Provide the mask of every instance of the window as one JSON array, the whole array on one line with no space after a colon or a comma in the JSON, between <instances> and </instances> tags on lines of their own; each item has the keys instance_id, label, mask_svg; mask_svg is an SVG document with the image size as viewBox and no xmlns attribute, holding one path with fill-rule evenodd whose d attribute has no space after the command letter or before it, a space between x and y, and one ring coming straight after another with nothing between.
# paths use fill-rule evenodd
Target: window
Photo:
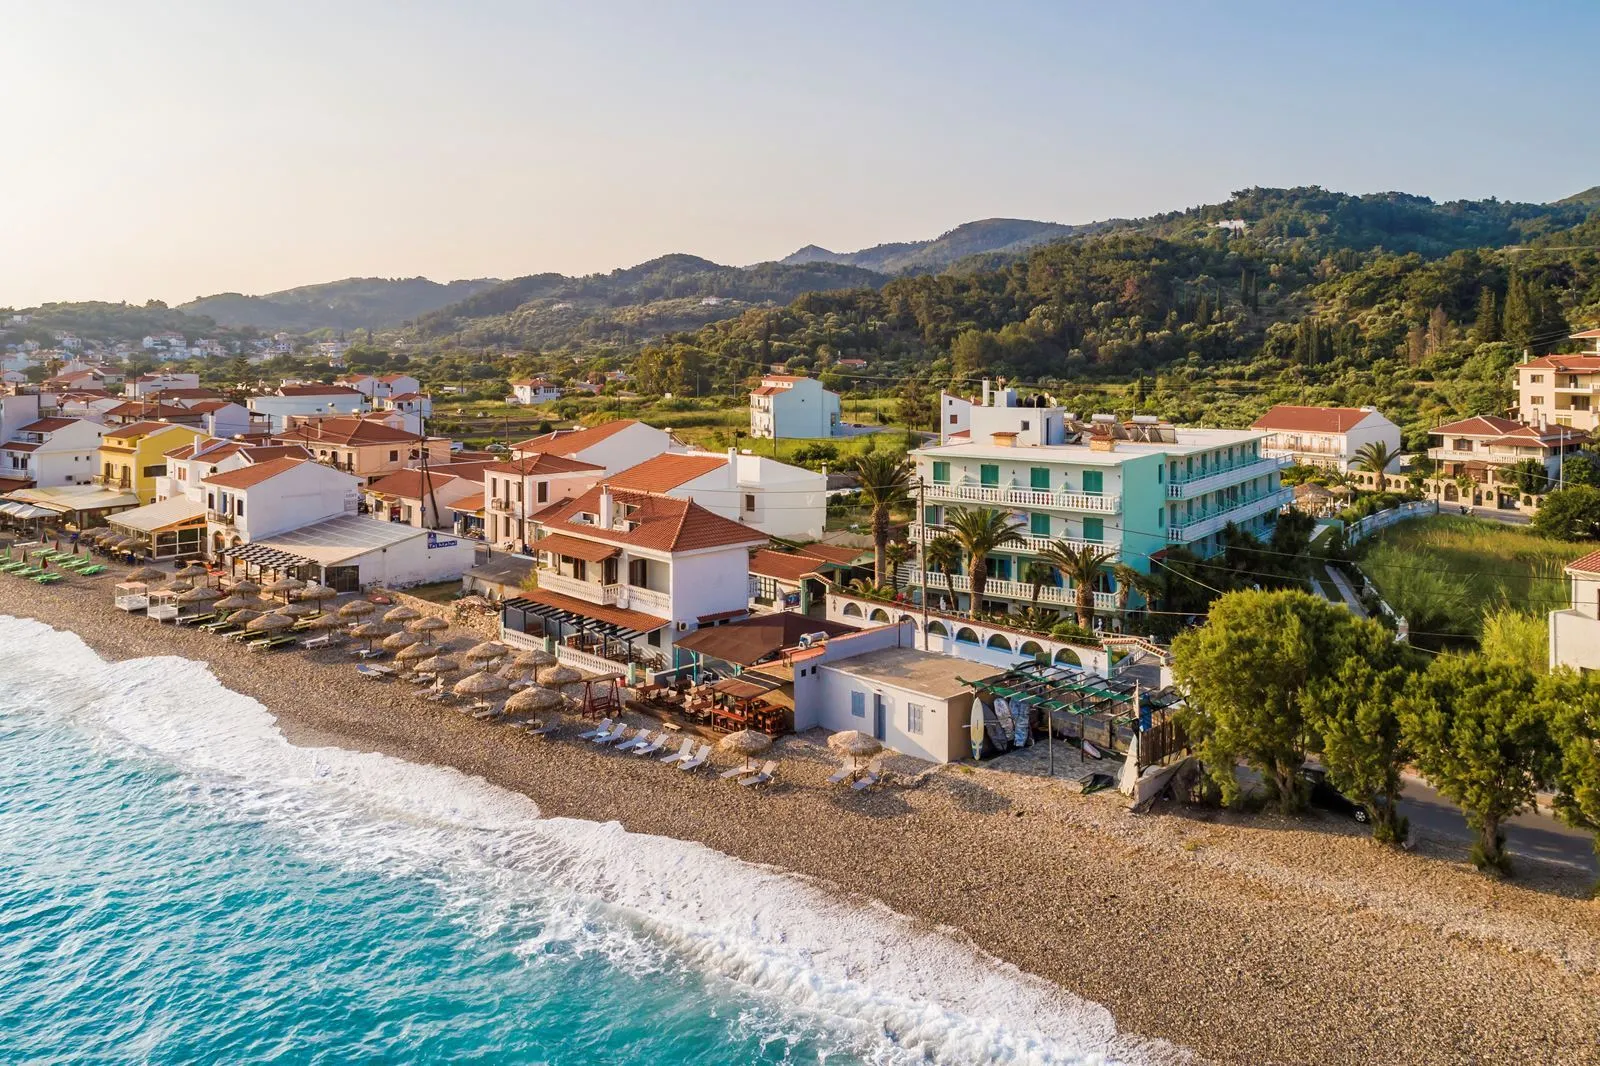
<instances>
[{"instance_id":1,"label":"window","mask_svg":"<svg viewBox=\"0 0 1600 1066\"><path fill-rule=\"evenodd\" d=\"M1532 396L1529 401L1530 405L1536 406L1543 405L1545 401L1542 396Z\"/></svg>"},{"instance_id":2,"label":"window","mask_svg":"<svg viewBox=\"0 0 1600 1066\"><path fill-rule=\"evenodd\" d=\"M930 526L936 526L940 524L940 507L933 505L926 505L923 509L923 524Z\"/></svg>"},{"instance_id":3,"label":"window","mask_svg":"<svg viewBox=\"0 0 1600 1066\"><path fill-rule=\"evenodd\" d=\"M243 498L235 498L235 513L237 517L243 518L245 513L245 502Z\"/></svg>"},{"instance_id":4,"label":"window","mask_svg":"<svg viewBox=\"0 0 1600 1066\"><path fill-rule=\"evenodd\" d=\"M997 487L999 483L999 469L997 464L981 464L980 469L980 484L984 487Z\"/></svg>"},{"instance_id":5,"label":"window","mask_svg":"<svg viewBox=\"0 0 1600 1066\"><path fill-rule=\"evenodd\" d=\"M631 559L628 565L628 584L635 587L644 588L648 587L648 559Z\"/></svg>"},{"instance_id":6,"label":"window","mask_svg":"<svg viewBox=\"0 0 1600 1066\"><path fill-rule=\"evenodd\" d=\"M907 703L907 734L921 735L923 731L924 708L919 705Z\"/></svg>"},{"instance_id":7,"label":"window","mask_svg":"<svg viewBox=\"0 0 1600 1066\"><path fill-rule=\"evenodd\" d=\"M1102 471L1094 470L1086 470L1083 475L1083 493L1091 495L1099 495L1103 493L1104 476Z\"/></svg>"},{"instance_id":8,"label":"window","mask_svg":"<svg viewBox=\"0 0 1600 1066\"><path fill-rule=\"evenodd\" d=\"M1098 543L1104 541L1104 520L1097 517L1086 517L1083 522L1084 528L1084 539L1089 542Z\"/></svg>"},{"instance_id":9,"label":"window","mask_svg":"<svg viewBox=\"0 0 1600 1066\"><path fill-rule=\"evenodd\" d=\"M544 481L536 482L536 502L541 503L547 502L548 494L548 482Z\"/></svg>"},{"instance_id":10,"label":"window","mask_svg":"<svg viewBox=\"0 0 1600 1066\"><path fill-rule=\"evenodd\" d=\"M1020 424L1020 431L1025 432L1029 430L1030 426L1030 422L1027 420L1022 420Z\"/></svg>"},{"instance_id":11,"label":"window","mask_svg":"<svg viewBox=\"0 0 1600 1066\"><path fill-rule=\"evenodd\" d=\"M1030 489L1037 491L1050 491L1050 472L1048 468L1040 467L1032 467L1030 471Z\"/></svg>"},{"instance_id":12,"label":"window","mask_svg":"<svg viewBox=\"0 0 1600 1066\"><path fill-rule=\"evenodd\" d=\"M167 469L165 464L147 466L143 468L143 477L156 477L165 476Z\"/></svg>"},{"instance_id":13,"label":"window","mask_svg":"<svg viewBox=\"0 0 1600 1066\"><path fill-rule=\"evenodd\" d=\"M1165 519L1165 509L1158 509L1157 520L1158 529L1163 528Z\"/></svg>"},{"instance_id":14,"label":"window","mask_svg":"<svg viewBox=\"0 0 1600 1066\"><path fill-rule=\"evenodd\" d=\"M950 479L950 466L948 462L944 461L934 461L932 465L932 477L935 484L948 484Z\"/></svg>"},{"instance_id":15,"label":"window","mask_svg":"<svg viewBox=\"0 0 1600 1066\"><path fill-rule=\"evenodd\" d=\"M1037 537L1044 537L1048 538L1051 534L1051 520L1049 514L1039 513L1031 513L1030 518L1030 535Z\"/></svg>"},{"instance_id":16,"label":"window","mask_svg":"<svg viewBox=\"0 0 1600 1066\"><path fill-rule=\"evenodd\" d=\"M747 512L753 512L756 508L756 498L754 494L744 494L744 510Z\"/></svg>"},{"instance_id":17,"label":"window","mask_svg":"<svg viewBox=\"0 0 1600 1066\"><path fill-rule=\"evenodd\" d=\"M646 640L650 646L661 647L661 630L654 630L647 634Z\"/></svg>"},{"instance_id":18,"label":"window","mask_svg":"<svg viewBox=\"0 0 1600 1066\"><path fill-rule=\"evenodd\" d=\"M851 691L851 712L852 716L860 718L865 718L865 694L860 691Z\"/></svg>"},{"instance_id":19,"label":"window","mask_svg":"<svg viewBox=\"0 0 1600 1066\"><path fill-rule=\"evenodd\" d=\"M391 450L389 454L389 462L398 461L398 450Z\"/></svg>"},{"instance_id":20,"label":"window","mask_svg":"<svg viewBox=\"0 0 1600 1066\"><path fill-rule=\"evenodd\" d=\"M1542 383L1544 380L1544 375L1540 374L1531 374L1529 379L1530 383Z\"/></svg>"}]
</instances>

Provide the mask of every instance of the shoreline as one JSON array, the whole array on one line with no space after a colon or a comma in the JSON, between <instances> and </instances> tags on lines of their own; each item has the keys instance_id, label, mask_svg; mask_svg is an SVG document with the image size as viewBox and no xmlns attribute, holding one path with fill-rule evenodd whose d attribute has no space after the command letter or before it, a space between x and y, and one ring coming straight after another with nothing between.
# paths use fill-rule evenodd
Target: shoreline
<instances>
[{"instance_id":1,"label":"shoreline","mask_svg":"<svg viewBox=\"0 0 1600 1066\"><path fill-rule=\"evenodd\" d=\"M1600 1062L1600 906L1577 899L1589 886L1580 874L1523 862L1524 880L1502 886L1465 867L1460 845L1424 841L1417 855L1392 855L1335 823L1179 811L1132 816L1115 796L1079 796L1042 779L968 765L941 769L919 786L854 795L825 786L835 758L809 738L787 738L774 751L781 777L767 795L562 739L539 740L426 703L403 685L362 680L342 653L293 651L258 655L205 633L126 616L110 605L111 574L43 589L0 574L0 611L74 632L106 659L172 654L205 662L228 688L264 703L290 743L338 746L455 768L532 798L546 816L620 822L628 830L698 842L725 854L809 878L840 894L876 901L1110 1010L1133 1052L1149 1037L1218 1063L1448 1063L1472 1061Z\"/></svg>"}]
</instances>

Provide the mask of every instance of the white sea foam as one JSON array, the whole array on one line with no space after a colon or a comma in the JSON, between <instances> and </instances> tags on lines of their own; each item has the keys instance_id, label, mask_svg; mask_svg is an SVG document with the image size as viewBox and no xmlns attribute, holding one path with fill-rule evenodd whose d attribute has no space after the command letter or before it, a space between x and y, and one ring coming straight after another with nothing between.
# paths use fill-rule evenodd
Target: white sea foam
<instances>
[{"instance_id":1,"label":"white sea foam","mask_svg":"<svg viewBox=\"0 0 1600 1066\"><path fill-rule=\"evenodd\" d=\"M696 844L627 832L619 824L542 818L532 800L451 769L413 764L378 754L290 745L262 704L225 688L204 664L170 656L107 664L77 638L30 621L0 616L0 644L31 653L13 660L31 711L65 713L113 745L146 751L181 771L183 782L248 817L281 826L326 860L432 879L464 919L488 932L532 914L537 920L520 950L531 960L546 952L603 953L612 965L642 973L686 965L734 985L781 1012L845 1037L844 1045L876 1062L1129 1064L1179 1057L1175 1049L1120 1036L1109 1012L884 908L843 900L803 879L748 864Z\"/></svg>"}]
</instances>

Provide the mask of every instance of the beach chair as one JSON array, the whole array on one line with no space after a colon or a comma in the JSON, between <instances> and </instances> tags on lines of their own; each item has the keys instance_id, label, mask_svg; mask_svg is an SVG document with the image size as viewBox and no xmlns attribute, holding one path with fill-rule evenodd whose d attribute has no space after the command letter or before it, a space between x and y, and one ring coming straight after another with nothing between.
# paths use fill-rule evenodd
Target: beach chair
<instances>
[{"instance_id":1,"label":"beach chair","mask_svg":"<svg viewBox=\"0 0 1600 1066\"><path fill-rule=\"evenodd\" d=\"M273 651L293 645L297 643L297 638L287 633L271 635L267 640L255 642L250 645L252 651Z\"/></svg>"},{"instance_id":2,"label":"beach chair","mask_svg":"<svg viewBox=\"0 0 1600 1066\"><path fill-rule=\"evenodd\" d=\"M424 697L427 701L437 703L454 703L457 698L451 690L446 688L439 688ZM360 665L357 670L361 670Z\"/></svg>"},{"instance_id":3,"label":"beach chair","mask_svg":"<svg viewBox=\"0 0 1600 1066\"><path fill-rule=\"evenodd\" d=\"M596 728L582 733L578 734L578 738L592 740L597 737L609 733L613 726L613 719L608 717L602 720Z\"/></svg>"},{"instance_id":4,"label":"beach chair","mask_svg":"<svg viewBox=\"0 0 1600 1066\"><path fill-rule=\"evenodd\" d=\"M24 568L10 571L13 575L31 579L47 572L41 568L29 565Z\"/></svg>"},{"instance_id":5,"label":"beach chair","mask_svg":"<svg viewBox=\"0 0 1600 1066\"><path fill-rule=\"evenodd\" d=\"M694 741L690 738L685 738L678 752L661 757L660 761L666 764L671 764L685 762L691 758L694 747Z\"/></svg>"},{"instance_id":6,"label":"beach chair","mask_svg":"<svg viewBox=\"0 0 1600 1066\"><path fill-rule=\"evenodd\" d=\"M774 779L777 769L776 761L766 761L758 772L752 775L742 778L739 782L740 786L761 787L767 785Z\"/></svg>"},{"instance_id":7,"label":"beach chair","mask_svg":"<svg viewBox=\"0 0 1600 1066\"><path fill-rule=\"evenodd\" d=\"M634 749L632 753L636 756L644 756L653 755L665 749L672 739L672 734L664 728L646 745Z\"/></svg>"},{"instance_id":8,"label":"beach chair","mask_svg":"<svg viewBox=\"0 0 1600 1066\"><path fill-rule=\"evenodd\" d=\"M658 734L654 731L642 727L633 737L617 745L617 751L633 751L648 746Z\"/></svg>"},{"instance_id":9,"label":"beach chair","mask_svg":"<svg viewBox=\"0 0 1600 1066\"><path fill-rule=\"evenodd\" d=\"M697 752L690 758L677 764L679 769L686 772L693 772L708 761L713 750L709 744L702 744Z\"/></svg>"},{"instance_id":10,"label":"beach chair","mask_svg":"<svg viewBox=\"0 0 1600 1066\"><path fill-rule=\"evenodd\" d=\"M58 583L64 580L63 575L57 572L47 572L32 579L40 585L49 585Z\"/></svg>"},{"instance_id":11,"label":"beach chair","mask_svg":"<svg viewBox=\"0 0 1600 1066\"><path fill-rule=\"evenodd\" d=\"M481 721L489 720L502 714L502 710L489 703L480 702L473 705L467 710L472 718Z\"/></svg>"},{"instance_id":12,"label":"beach chair","mask_svg":"<svg viewBox=\"0 0 1600 1066\"><path fill-rule=\"evenodd\" d=\"M93 576L105 571L106 567L102 564L95 563L79 569L78 573L83 576Z\"/></svg>"},{"instance_id":13,"label":"beach chair","mask_svg":"<svg viewBox=\"0 0 1600 1066\"><path fill-rule=\"evenodd\" d=\"M626 723L619 720L610 731L590 738L592 742L600 746L607 746L623 738L627 733L629 728Z\"/></svg>"},{"instance_id":14,"label":"beach chair","mask_svg":"<svg viewBox=\"0 0 1600 1066\"><path fill-rule=\"evenodd\" d=\"M866 773L856 780L851 786L854 791L864 791L879 783L883 773L882 762L876 760L869 765Z\"/></svg>"},{"instance_id":15,"label":"beach chair","mask_svg":"<svg viewBox=\"0 0 1600 1066\"><path fill-rule=\"evenodd\" d=\"M523 732L527 735L535 737L545 737L551 735L555 730L556 726L554 722L547 723L540 719L534 719L529 721L511 723L513 727Z\"/></svg>"},{"instance_id":16,"label":"beach chair","mask_svg":"<svg viewBox=\"0 0 1600 1066\"><path fill-rule=\"evenodd\" d=\"M841 784L851 777L855 772L855 767L852 762L841 767L831 776L827 779L827 783L831 785L837 785Z\"/></svg>"},{"instance_id":17,"label":"beach chair","mask_svg":"<svg viewBox=\"0 0 1600 1066\"><path fill-rule=\"evenodd\" d=\"M328 633L301 641L301 648L311 650L329 647L332 642L332 634Z\"/></svg>"},{"instance_id":18,"label":"beach chair","mask_svg":"<svg viewBox=\"0 0 1600 1066\"><path fill-rule=\"evenodd\" d=\"M366 649L355 653L357 658L365 662L374 659L380 658L386 653L381 649Z\"/></svg>"},{"instance_id":19,"label":"beach chair","mask_svg":"<svg viewBox=\"0 0 1600 1066\"><path fill-rule=\"evenodd\" d=\"M376 666L363 663L355 665L356 672L361 676L369 680L387 680L393 673L392 669L381 665Z\"/></svg>"},{"instance_id":20,"label":"beach chair","mask_svg":"<svg viewBox=\"0 0 1600 1066\"><path fill-rule=\"evenodd\" d=\"M757 767L753 760L747 758L741 765L719 773L719 778L724 780L756 773Z\"/></svg>"}]
</instances>

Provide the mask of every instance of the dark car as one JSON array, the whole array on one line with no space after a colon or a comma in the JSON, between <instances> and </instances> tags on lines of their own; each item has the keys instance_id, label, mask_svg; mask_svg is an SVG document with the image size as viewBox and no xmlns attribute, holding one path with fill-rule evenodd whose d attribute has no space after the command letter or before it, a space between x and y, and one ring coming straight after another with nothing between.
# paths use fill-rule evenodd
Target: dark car
<instances>
[{"instance_id":1,"label":"dark car","mask_svg":"<svg viewBox=\"0 0 1600 1066\"><path fill-rule=\"evenodd\" d=\"M1308 801L1314 807L1350 817L1358 823L1365 824L1371 822L1370 813L1365 805L1357 802L1344 795L1327 780L1326 771L1320 767L1304 766L1299 773L1306 784Z\"/></svg>"}]
</instances>

